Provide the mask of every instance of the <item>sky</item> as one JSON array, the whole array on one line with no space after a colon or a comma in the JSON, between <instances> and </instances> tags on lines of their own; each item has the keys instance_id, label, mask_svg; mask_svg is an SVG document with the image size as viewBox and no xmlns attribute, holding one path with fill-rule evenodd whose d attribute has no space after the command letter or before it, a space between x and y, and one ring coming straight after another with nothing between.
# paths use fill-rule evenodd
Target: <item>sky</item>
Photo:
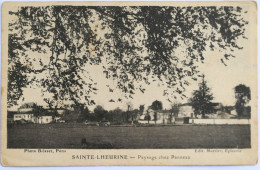
<instances>
[{"instance_id":1,"label":"sky","mask_svg":"<svg viewBox=\"0 0 260 170\"><path fill-rule=\"evenodd\" d=\"M205 74L205 79L210 87L214 97L214 102L219 102L225 105L234 105L235 101L234 92L234 87L239 84L244 84L250 87L253 85L252 78L252 71L257 68L257 64L252 61L249 55L247 49L240 51L236 58L231 58L229 62L228 61L228 66L224 66L219 59L220 58L219 53L209 52L204 64L201 64L199 70ZM106 79L104 75L100 66L92 66L89 70L92 77L97 83L97 87L98 91L97 95L92 96L95 101L97 105L101 105L108 110L114 109L118 107L125 109L127 108L127 103L131 102L134 108L139 108L139 105L144 104L146 108L151 105L153 101L157 100L162 101L164 110L170 108L171 104L163 94L164 87L158 86L158 82L155 82L149 86L146 87L145 93L138 92L134 95L132 100L128 100L123 97L124 94L119 91L121 90L114 90L112 94L106 85L109 84L113 87L116 83L115 81ZM41 96L41 89L36 87L32 88L24 88L24 101L18 101L19 105L26 102L35 102L40 105L45 105ZM191 86L187 87L187 89L185 93L188 98L183 100L179 100L176 102L182 103L186 103L189 97L191 97L192 91L198 89L198 84L201 80L198 81L190 82ZM110 99L116 100L121 97L124 100L121 102L109 102ZM95 106L88 107L92 110Z\"/></svg>"}]
</instances>

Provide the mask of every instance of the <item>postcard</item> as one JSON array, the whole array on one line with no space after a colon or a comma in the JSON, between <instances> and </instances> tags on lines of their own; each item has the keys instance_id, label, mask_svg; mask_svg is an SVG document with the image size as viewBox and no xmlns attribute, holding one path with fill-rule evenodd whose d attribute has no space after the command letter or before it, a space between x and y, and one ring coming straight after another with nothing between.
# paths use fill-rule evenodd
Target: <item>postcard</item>
<instances>
[{"instance_id":1,"label":"postcard","mask_svg":"<svg viewBox=\"0 0 260 170\"><path fill-rule=\"evenodd\" d=\"M253 1L166 2L5 2L2 7L2 71L1 104L1 162L3 166L99 166L116 165L120 166L135 165L237 165L256 164L258 159L258 143L257 36L257 4Z\"/></svg>"}]
</instances>

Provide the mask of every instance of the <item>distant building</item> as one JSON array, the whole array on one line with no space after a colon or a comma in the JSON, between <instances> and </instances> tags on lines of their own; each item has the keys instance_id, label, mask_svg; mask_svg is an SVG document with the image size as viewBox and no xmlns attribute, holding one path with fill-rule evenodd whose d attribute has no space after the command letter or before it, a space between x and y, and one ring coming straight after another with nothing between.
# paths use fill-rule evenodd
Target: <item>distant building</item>
<instances>
[{"instance_id":1,"label":"distant building","mask_svg":"<svg viewBox=\"0 0 260 170\"><path fill-rule=\"evenodd\" d=\"M30 103L26 103L22 105L22 106L18 108L18 112L10 113L8 118L9 121L13 121L15 122L17 121L24 120L27 122L29 122L39 124L47 124L53 122L53 121L56 122L62 117L60 115L64 113L67 110L63 109L45 109L36 105L37 104L32 102ZM42 109L40 112L36 110L40 108ZM11 120L11 116L10 118L11 115L13 118L13 120Z\"/></svg>"},{"instance_id":2,"label":"distant building","mask_svg":"<svg viewBox=\"0 0 260 170\"><path fill-rule=\"evenodd\" d=\"M211 113L217 113L219 111L224 111L224 108L222 103L211 103L212 109Z\"/></svg>"},{"instance_id":3,"label":"distant building","mask_svg":"<svg viewBox=\"0 0 260 170\"><path fill-rule=\"evenodd\" d=\"M179 112L177 117L180 118L188 117L193 118L195 116L194 114L194 110L191 103L187 103L179 105ZM212 109L206 114L213 113L217 113L218 111L222 111L223 109L223 105L220 103L211 103L211 107ZM201 117L201 115L197 115L199 117Z\"/></svg>"},{"instance_id":4,"label":"distant building","mask_svg":"<svg viewBox=\"0 0 260 170\"><path fill-rule=\"evenodd\" d=\"M181 118L188 117L193 117L194 115L194 111L192 106L191 103L187 103L179 105L179 112L177 117Z\"/></svg>"},{"instance_id":5,"label":"distant building","mask_svg":"<svg viewBox=\"0 0 260 170\"><path fill-rule=\"evenodd\" d=\"M53 122L53 115L41 115L36 117L35 115L33 123L42 124L47 124Z\"/></svg>"},{"instance_id":6,"label":"distant building","mask_svg":"<svg viewBox=\"0 0 260 170\"><path fill-rule=\"evenodd\" d=\"M42 115L34 116L34 114L32 113L17 113L15 114L14 115L14 122L22 120L26 120L24 121L38 124L47 124L52 122L53 120L53 116L51 115Z\"/></svg>"},{"instance_id":7,"label":"distant building","mask_svg":"<svg viewBox=\"0 0 260 170\"><path fill-rule=\"evenodd\" d=\"M14 121L18 121L23 119L24 120L29 122L33 122L34 116L34 114L32 113L18 112L19 113L14 114Z\"/></svg>"},{"instance_id":8,"label":"distant building","mask_svg":"<svg viewBox=\"0 0 260 170\"><path fill-rule=\"evenodd\" d=\"M147 113L142 114L139 118L138 122L143 124L147 124L148 122L149 117L150 117L149 124L155 124L156 121L156 124L167 124L174 123L174 118L173 113L169 110L160 110L156 111L150 108L145 112Z\"/></svg>"}]
</instances>

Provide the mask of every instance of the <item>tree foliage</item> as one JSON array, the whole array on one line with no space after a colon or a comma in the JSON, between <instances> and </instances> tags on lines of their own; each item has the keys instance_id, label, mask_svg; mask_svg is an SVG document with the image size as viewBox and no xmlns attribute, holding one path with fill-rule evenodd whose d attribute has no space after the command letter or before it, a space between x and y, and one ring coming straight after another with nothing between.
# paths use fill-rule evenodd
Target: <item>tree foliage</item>
<instances>
[{"instance_id":1,"label":"tree foliage","mask_svg":"<svg viewBox=\"0 0 260 170\"><path fill-rule=\"evenodd\" d=\"M244 104L248 103L251 99L251 92L250 87L245 86L247 85L240 84L238 85L234 88L235 92L235 96L237 100L238 99L243 100L243 104Z\"/></svg>"},{"instance_id":2,"label":"tree foliage","mask_svg":"<svg viewBox=\"0 0 260 170\"><path fill-rule=\"evenodd\" d=\"M106 119L116 124L122 124L120 123L125 122L125 116L123 110L119 109L121 108L116 108L116 109L109 111L109 113L107 115Z\"/></svg>"},{"instance_id":3,"label":"tree foliage","mask_svg":"<svg viewBox=\"0 0 260 170\"><path fill-rule=\"evenodd\" d=\"M156 100L152 103L151 108L151 109L156 110L162 110L163 109L163 105L161 101Z\"/></svg>"},{"instance_id":4,"label":"tree foliage","mask_svg":"<svg viewBox=\"0 0 260 170\"><path fill-rule=\"evenodd\" d=\"M171 110L170 108L171 112L170 117L171 115L170 121L173 115L175 115L173 116L178 117L178 115L180 108L180 104L176 102L171 105Z\"/></svg>"},{"instance_id":5,"label":"tree foliage","mask_svg":"<svg viewBox=\"0 0 260 170\"><path fill-rule=\"evenodd\" d=\"M27 79L26 74L28 71L28 67L22 63L22 62L19 57L24 50L24 48L18 43L19 39L13 35L11 33L8 37L8 43L9 41L8 48L8 66L9 64L8 71L8 92L7 96L8 100L8 105L11 106L17 104L17 100L21 97L23 93L22 88L26 87L27 85L28 77Z\"/></svg>"},{"instance_id":6,"label":"tree foliage","mask_svg":"<svg viewBox=\"0 0 260 170\"><path fill-rule=\"evenodd\" d=\"M156 112L154 112L154 116L153 114L154 118L154 121L156 125L157 117L158 113Z\"/></svg>"},{"instance_id":7,"label":"tree foliage","mask_svg":"<svg viewBox=\"0 0 260 170\"><path fill-rule=\"evenodd\" d=\"M124 92L126 98L132 98L137 90L144 92L143 82L148 85L152 82L159 80L166 88L164 95L176 97L176 94L181 94L189 84L187 78L196 80L198 74L197 63L203 63L205 58L204 53L208 48L224 52L224 56L219 58L221 63L233 56L232 51L243 48L238 44L240 38L244 38L246 22L242 16L245 11L239 7L205 7L201 6L195 7L141 6L49 6L42 7L21 7L17 10L10 11L10 15L15 16L16 19L9 23L9 38L8 105L14 104L22 95L22 88L34 84L43 88L43 93L48 92L52 94L51 100L54 106L60 105L65 106L72 104L86 104L91 105L96 103L91 98L91 94L95 94L97 90L96 85L88 71L88 65L102 65L106 78L116 80L117 88ZM37 57L38 54L44 54L44 57Z\"/></svg>"},{"instance_id":8,"label":"tree foliage","mask_svg":"<svg viewBox=\"0 0 260 170\"><path fill-rule=\"evenodd\" d=\"M105 118L107 113L109 112L105 110L102 106L98 105L97 105L94 110L94 114L95 118L97 121L101 121Z\"/></svg>"},{"instance_id":9,"label":"tree foliage","mask_svg":"<svg viewBox=\"0 0 260 170\"><path fill-rule=\"evenodd\" d=\"M144 106L146 105L140 105L139 108L140 113L143 113L145 108Z\"/></svg>"},{"instance_id":10,"label":"tree foliage","mask_svg":"<svg viewBox=\"0 0 260 170\"><path fill-rule=\"evenodd\" d=\"M235 108L238 115L238 116L243 117L243 116L247 117L250 116L251 108L247 107L246 104L248 104L251 99L251 92L250 87L245 86L247 85L240 84L238 85L234 88L236 101ZM245 112L246 114L246 115L244 114Z\"/></svg>"},{"instance_id":11,"label":"tree foliage","mask_svg":"<svg viewBox=\"0 0 260 170\"><path fill-rule=\"evenodd\" d=\"M93 116L89 114L91 114L88 108L89 107L81 107L76 109L77 111L78 112L79 112L78 120L76 121L81 122L83 122L87 120L92 120L93 118L92 119Z\"/></svg>"},{"instance_id":12,"label":"tree foliage","mask_svg":"<svg viewBox=\"0 0 260 170\"><path fill-rule=\"evenodd\" d=\"M194 91L192 95L191 102L192 106L194 110L195 115L200 114L204 117L204 116L212 111L212 105L213 95L210 90L212 90L207 86L207 82L204 79L204 74L202 77L202 81L199 85L199 89Z\"/></svg>"}]
</instances>

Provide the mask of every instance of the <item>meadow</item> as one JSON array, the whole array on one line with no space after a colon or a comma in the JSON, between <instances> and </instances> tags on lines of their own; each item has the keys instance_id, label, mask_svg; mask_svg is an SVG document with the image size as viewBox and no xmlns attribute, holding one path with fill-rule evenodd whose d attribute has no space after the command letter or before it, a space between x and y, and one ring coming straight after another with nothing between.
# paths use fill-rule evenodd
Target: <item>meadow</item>
<instances>
[{"instance_id":1,"label":"meadow","mask_svg":"<svg viewBox=\"0 0 260 170\"><path fill-rule=\"evenodd\" d=\"M8 136L7 134L8 148L49 148L86 149L164 149L179 149L202 148L251 148L250 125L185 125L163 126L138 127L116 126L107 127L87 126L83 124L77 123L75 124L51 124L41 125L37 124L19 125L15 125L11 127L8 127ZM87 141L84 143L81 141Z\"/></svg>"}]
</instances>

